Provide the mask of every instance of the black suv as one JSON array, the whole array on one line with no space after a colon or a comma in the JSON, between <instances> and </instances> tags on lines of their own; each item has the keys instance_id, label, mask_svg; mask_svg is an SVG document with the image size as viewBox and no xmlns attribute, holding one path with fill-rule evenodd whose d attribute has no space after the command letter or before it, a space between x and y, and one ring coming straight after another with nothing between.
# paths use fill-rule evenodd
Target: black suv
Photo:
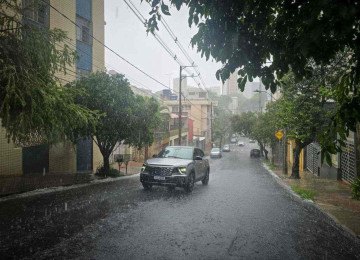
<instances>
[{"instance_id":1,"label":"black suv","mask_svg":"<svg viewBox=\"0 0 360 260\"><path fill-rule=\"evenodd\" d=\"M149 189L154 185L168 186L170 190L176 187L183 187L186 191L191 192L193 189L195 182L201 180L204 185L207 185L209 180L209 175L210 169L208 160L204 158L204 152L198 148L186 146L169 146L162 150L156 158L153 158L146 161L143 166L140 173L140 180L144 188L145 189Z\"/></svg>"}]
</instances>

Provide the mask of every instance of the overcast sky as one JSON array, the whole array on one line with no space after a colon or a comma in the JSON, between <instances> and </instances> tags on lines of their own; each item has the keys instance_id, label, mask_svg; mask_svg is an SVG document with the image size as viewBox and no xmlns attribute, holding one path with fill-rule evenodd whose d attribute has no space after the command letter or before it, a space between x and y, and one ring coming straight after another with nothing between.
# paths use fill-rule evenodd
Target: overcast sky
<instances>
[{"instance_id":1,"label":"overcast sky","mask_svg":"<svg viewBox=\"0 0 360 260\"><path fill-rule=\"evenodd\" d=\"M151 34L147 35L145 28L127 5L121 0L105 0L105 43L119 54L157 79L167 85L175 78L179 76L179 66L174 60L156 40ZM187 22L188 16L188 10L185 8L178 12L174 7L170 7L171 16L165 16L165 20L197 65L207 87L220 86L221 82L217 81L215 74L216 70L220 68L221 64L206 60L199 55L190 45L190 39L198 30L194 27L190 29ZM149 88L154 91L160 90L165 88L134 69L114 54L106 50L105 53L105 63L107 69L113 69L120 73L125 74L132 84L142 87L141 84L145 85ZM160 29L159 34L173 52L175 52L185 65L189 65L186 59L163 26L159 24ZM150 6L144 1L136 0L131 0L145 17L149 17ZM192 79L188 79L188 85L196 85Z\"/></svg>"}]
</instances>

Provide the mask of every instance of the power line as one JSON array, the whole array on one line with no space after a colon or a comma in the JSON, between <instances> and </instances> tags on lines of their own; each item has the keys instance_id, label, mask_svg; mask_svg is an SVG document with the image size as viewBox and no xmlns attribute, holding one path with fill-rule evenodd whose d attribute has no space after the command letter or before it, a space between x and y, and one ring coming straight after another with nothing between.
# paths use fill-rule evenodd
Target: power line
<instances>
[{"instance_id":1,"label":"power line","mask_svg":"<svg viewBox=\"0 0 360 260\"><path fill-rule=\"evenodd\" d=\"M147 23L145 18L141 13L130 0L128 0L129 2L128 4L127 0L123 0L126 4L131 10L139 20L142 24L146 25ZM183 65L176 56L164 42L159 35L156 34L156 32L152 34L154 37L163 47L175 60L180 66L184 66ZM194 105L190 100L183 95L182 95L184 98L184 100L188 100L190 104ZM205 113L200 109L198 109L195 105L195 108L199 110L201 113ZM174 92L178 94L178 95L180 99L180 93L177 92L173 90ZM190 74L187 69L187 68L184 69ZM170 87L167 87L167 88L171 90Z\"/></svg>"},{"instance_id":2,"label":"power line","mask_svg":"<svg viewBox=\"0 0 360 260\"><path fill-rule=\"evenodd\" d=\"M171 90L170 87L167 86L150 75L123 57L111 48L99 40L90 33L89 32L89 36L93 39L98 43L103 46L118 57L120 58L134 68L153 80L161 85L166 88L170 90ZM71 19L63 13L49 3L42 0L42 1L67 20L69 21L77 27L81 29L82 28L78 25ZM192 105L202 113L203 113L203 111L195 106L190 100L185 97L184 98L188 100L191 105ZM178 95L180 94L175 91L173 92L177 93Z\"/></svg>"},{"instance_id":3,"label":"power line","mask_svg":"<svg viewBox=\"0 0 360 260\"><path fill-rule=\"evenodd\" d=\"M164 104L167 100L164 99L153 94L151 89L149 88L144 84L127 75L126 77L133 81L134 81L142 86L146 89L150 91L150 93L147 92L140 88L136 88L140 91L147 95L149 94L160 101ZM96 57L92 56L88 53L82 50L79 51L81 52L94 60L98 61L101 63ZM88 63L93 66L101 70L103 70L103 68L98 66L97 66L89 60ZM76 48L76 45L70 41L70 39L67 41L66 42ZM198 120L202 120L197 117L191 114L191 111L189 116ZM104 64L115 71L116 71L116 69L108 64L109 63ZM77 73L71 70L68 70L75 74L75 78L77 75ZM74 49L72 49L74 48L68 47L72 50L78 51Z\"/></svg>"}]
</instances>

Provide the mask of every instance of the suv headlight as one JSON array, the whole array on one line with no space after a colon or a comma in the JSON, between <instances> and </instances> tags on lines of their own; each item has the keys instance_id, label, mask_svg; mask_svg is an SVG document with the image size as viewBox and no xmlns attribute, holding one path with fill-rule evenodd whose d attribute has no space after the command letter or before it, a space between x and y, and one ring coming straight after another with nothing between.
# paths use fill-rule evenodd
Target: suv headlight
<instances>
[{"instance_id":1,"label":"suv headlight","mask_svg":"<svg viewBox=\"0 0 360 260\"><path fill-rule=\"evenodd\" d=\"M186 174L187 168L185 167L179 167L178 170L179 173L182 174Z\"/></svg>"},{"instance_id":2,"label":"suv headlight","mask_svg":"<svg viewBox=\"0 0 360 260\"><path fill-rule=\"evenodd\" d=\"M145 171L146 167L147 166L143 165L140 170L140 173L143 173Z\"/></svg>"}]
</instances>

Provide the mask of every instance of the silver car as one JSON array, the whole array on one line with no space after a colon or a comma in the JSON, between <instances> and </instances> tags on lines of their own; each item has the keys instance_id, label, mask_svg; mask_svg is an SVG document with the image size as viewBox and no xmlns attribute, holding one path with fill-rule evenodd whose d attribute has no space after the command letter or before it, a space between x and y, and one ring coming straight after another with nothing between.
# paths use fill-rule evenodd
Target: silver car
<instances>
[{"instance_id":1,"label":"silver car","mask_svg":"<svg viewBox=\"0 0 360 260\"><path fill-rule=\"evenodd\" d=\"M220 148L212 148L211 152L210 153L210 158L221 158L222 156L222 154Z\"/></svg>"},{"instance_id":2,"label":"silver car","mask_svg":"<svg viewBox=\"0 0 360 260\"><path fill-rule=\"evenodd\" d=\"M204 158L204 152L198 148L186 146L169 146L162 150L156 158L153 158L146 161L143 166L140 173L140 181L145 189L150 189L153 185L166 186L170 189L174 189L176 187L183 187L188 192L192 192L195 181L202 181L203 185L208 185L210 169L208 160Z\"/></svg>"}]
</instances>

